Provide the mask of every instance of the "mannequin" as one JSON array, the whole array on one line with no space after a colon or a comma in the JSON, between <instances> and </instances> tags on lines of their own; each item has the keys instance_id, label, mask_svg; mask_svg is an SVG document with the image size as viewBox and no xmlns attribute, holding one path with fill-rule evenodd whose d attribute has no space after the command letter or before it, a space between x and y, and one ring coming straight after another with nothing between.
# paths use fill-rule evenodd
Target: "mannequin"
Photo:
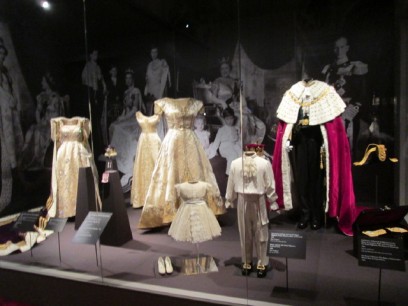
<instances>
[{"instance_id":1,"label":"mannequin","mask_svg":"<svg viewBox=\"0 0 408 306\"><path fill-rule=\"evenodd\" d=\"M317 230L322 226L324 216L326 212L332 217L337 218L340 230L347 235L352 235L352 227L355 217L355 203L351 169L351 161L349 145L343 123L340 116L344 111L346 105L334 89L323 82L313 80L309 73L305 73L302 81L295 84L285 94L277 111L277 116L280 120L274 152L273 163L278 199L278 205L282 208L289 209L293 208L293 203L291 186L292 174L295 187L299 196L299 204L301 212L301 217L298 226L301 230L310 224L312 229Z\"/></svg>"},{"instance_id":2,"label":"mannequin","mask_svg":"<svg viewBox=\"0 0 408 306\"><path fill-rule=\"evenodd\" d=\"M234 200L237 199L237 211L241 245L242 269L242 275L248 275L252 270L252 250L254 245L257 256L257 277L261 278L266 276L269 259L266 253L267 249L268 233L268 217L266 203L266 198L272 203L272 207L276 207L277 196L275 192L275 183L271 165L266 159L257 155L256 151L245 151L243 157L233 160L231 167L226 194L226 207L233 206Z\"/></svg>"}]
</instances>

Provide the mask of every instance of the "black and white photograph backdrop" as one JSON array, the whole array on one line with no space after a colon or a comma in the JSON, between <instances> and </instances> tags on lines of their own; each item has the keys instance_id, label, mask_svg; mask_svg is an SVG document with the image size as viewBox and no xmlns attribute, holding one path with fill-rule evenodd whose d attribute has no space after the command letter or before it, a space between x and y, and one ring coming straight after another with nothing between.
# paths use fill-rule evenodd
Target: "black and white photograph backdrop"
<instances>
[{"instance_id":1,"label":"black and white photograph backdrop","mask_svg":"<svg viewBox=\"0 0 408 306\"><path fill-rule=\"evenodd\" d=\"M368 143L377 143L386 145L388 156L400 157L398 148L403 147L398 141L399 88L396 84L399 61L399 25L395 19L397 8L403 6L400 1L336 0L299 0L285 1L255 0L198 0L193 2L178 0L96 0L48 1L49 7L39 0L0 0L0 111L1 177L0 216L6 215L44 205L50 192L52 153L52 141L50 135L50 119L59 116L71 117L76 116L92 117L92 141L94 157L101 176L104 165L102 157L106 146L113 145L118 151L117 162L124 194L129 191L132 180L133 162L138 140L133 131L138 129L134 114L138 111L151 116L154 100L164 97L192 97L204 101L206 114L195 122L197 133L208 129L207 139L202 139L220 186L225 185L226 157L232 153L215 141L219 127L227 123L222 116L231 110L243 125L241 143L261 142L265 144L267 154L272 155L277 124L276 111L284 92L301 79L305 61L312 67L313 77L333 85L348 106L343 116L354 161L362 160ZM397 165L385 164L378 167L353 168L357 203L364 205L398 205ZM375 186L380 190L374 195L372 190ZM161 136L167 131L163 125Z\"/></svg>"}]
</instances>

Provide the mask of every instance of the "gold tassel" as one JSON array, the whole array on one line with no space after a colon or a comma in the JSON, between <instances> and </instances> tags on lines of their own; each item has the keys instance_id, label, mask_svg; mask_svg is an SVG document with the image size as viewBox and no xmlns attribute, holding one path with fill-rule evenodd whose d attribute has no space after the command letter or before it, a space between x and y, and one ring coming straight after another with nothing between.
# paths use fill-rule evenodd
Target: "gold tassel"
<instances>
[{"instance_id":1,"label":"gold tassel","mask_svg":"<svg viewBox=\"0 0 408 306\"><path fill-rule=\"evenodd\" d=\"M325 147L321 146L320 151L320 168L322 171L325 167L324 168L325 164L325 160L324 162L325 157L325 153L324 148Z\"/></svg>"}]
</instances>

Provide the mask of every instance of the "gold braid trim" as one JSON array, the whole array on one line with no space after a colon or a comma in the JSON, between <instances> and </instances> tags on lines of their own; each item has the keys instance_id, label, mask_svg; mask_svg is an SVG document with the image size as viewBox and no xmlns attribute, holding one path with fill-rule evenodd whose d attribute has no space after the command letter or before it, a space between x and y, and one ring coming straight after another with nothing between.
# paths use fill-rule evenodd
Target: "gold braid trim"
<instances>
[{"instance_id":1,"label":"gold braid trim","mask_svg":"<svg viewBox=\"0 0 408 306\"><path fill-rule=\"evenodd\" d=\"M356 166L361 166L367 163L370 156L370 155L376 151L377 151L377 154L379 161L384 162L386 159L386 149L385 145L379 144L369 144L366 149L365 153L361 161L352 163Z\"/></svg>"},{"instance_id":2,"label":"gold braid trim","mask_svg":"<svg viewBox=\"0 0 408 306\"><path fill-rule=\"evenodd\" d=\"M330 87L327 87L319 96L314 98L311 102L305 102L297 97L289 90L286 93L291 99L293 102L301 106L302 107L308 107L319 102L320 101L324 98L326 97L330 90Z\"/></svg>"},{"instance_id":3,"label":"gold braid trim","mask_svg":"<svg viewBox=\"0 0 408 306\"><path fill-rule=\"evenodd\" d=\"M384 161L386 160L386 147L383 145L379 144L378 146L377 144L378 155L378 159L383 162Z\"/></svg>"},{"instance_id":4,"label":"gold braid trim","mask_svg":"<svg viewBox=\"0 0 408 306\"><path fill-rule=\"evenodd\" d=\"M320 168L322 171L325 167L326 155L324 148L324 146L321 146L320 151Z\"/></svg>"}]
</instances>

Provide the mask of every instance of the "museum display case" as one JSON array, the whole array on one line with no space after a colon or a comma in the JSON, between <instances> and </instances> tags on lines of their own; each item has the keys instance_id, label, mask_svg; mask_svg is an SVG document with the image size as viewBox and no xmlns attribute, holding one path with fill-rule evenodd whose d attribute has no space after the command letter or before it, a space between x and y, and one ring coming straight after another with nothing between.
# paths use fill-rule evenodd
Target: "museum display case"
<instances>
[{"instance_id":1,"label":"museum display case","mask_svg":"<svg viewBox=\"0 0 408 306\"><path fill-rule=\"evenodd\" d=\"M0 136L1 156L0 231L0 270L8 286L0 285L0 297L37 305L128 305L145 300L158 305L219 305L360 305L380 302L404 306L408 300L405 288L407 244L406 189L407 168L407 70L408 6L404 1L300 1L201 0L197 1L86 0L60 1L20 0L0 2ZM383 236L376 231L385 226L396 230ZM392 212L398 212L396 220L387 221Z\"/></svg>"}]
</instances>

